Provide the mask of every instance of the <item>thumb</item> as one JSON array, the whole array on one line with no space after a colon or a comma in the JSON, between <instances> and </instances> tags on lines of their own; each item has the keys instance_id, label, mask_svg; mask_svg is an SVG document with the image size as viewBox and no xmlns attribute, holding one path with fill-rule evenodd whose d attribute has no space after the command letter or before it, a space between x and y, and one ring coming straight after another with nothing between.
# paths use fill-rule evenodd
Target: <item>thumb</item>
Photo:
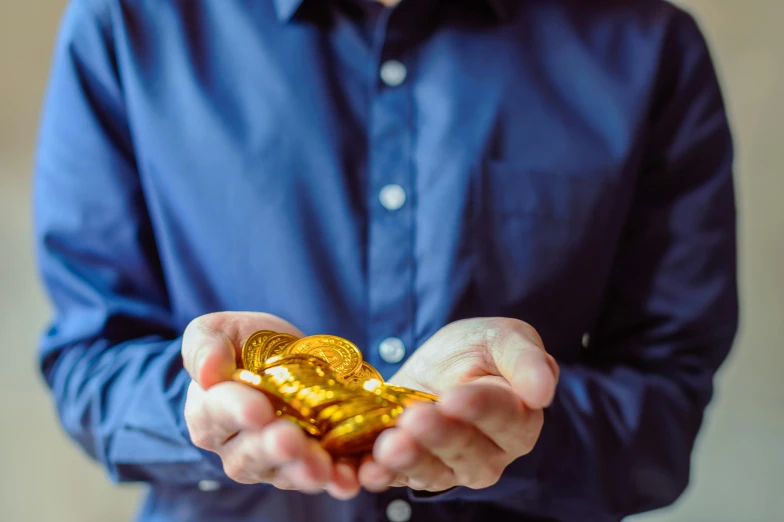
<instances>
[{"instance_id":1,"label":"thumb","mask_svg":"<svg viewBox=\"0 0 784 522\"><path fill-rule=\"evenodd\" d=\"M535 329L526 323L516 320L506 320L510 323L495 329L489 329L486 334L486 347L497 372L509 382L515 392L530 409L541 409L550 405L554 397L559 376L559 368L554 358L544 350L542 341Z\"/></svg>"},{"instance_id":2,"label":"thumb","mask_svg":"<svg viewBox=\"0 0 784 522\"><path fill-rule=\"evenodd\" d=\"M299 337L303 335L301 331L285 320L269 314L252 312L220 312L201 316L190 323L183 334L182 347L183 364L193 380L206 390L217 383L231 380L232 374L237 367L237 362L240 356L242 344L245 339L257 331L267 329L282 333L288 333Z\"/></svg>"}]
</instances>

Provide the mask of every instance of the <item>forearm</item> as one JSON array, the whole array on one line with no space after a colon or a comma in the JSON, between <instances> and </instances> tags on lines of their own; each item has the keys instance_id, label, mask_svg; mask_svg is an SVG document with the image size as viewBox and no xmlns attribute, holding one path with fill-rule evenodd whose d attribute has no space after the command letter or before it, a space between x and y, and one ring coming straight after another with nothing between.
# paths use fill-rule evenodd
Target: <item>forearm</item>
<instances>
[{"instance_id":1,"label":"forearm","mask_svg":"<svg viewBox=\"0 0 784 522\"><path fill-rule=\"evenodd\" d=\"M564 520L618 520L623 516L668 505L680 495L688 483L690 454L702 419L706 396L690 386L710 387L710 374L687 384L662 373L651 373L624 366L602 369L581 365L562 365L558 391L552 406L546 410L543 430L534 451L511 464L497 484L482 490L455 488L443 494L428 495L412 492L413 500L429 502L455 500L490 502L526 514ZM720 340L722 350L729 346L731 339Z\"/></svg>"},{"instance_id":2,"label":"forearm","mask_svg":"<svg viewBox=\"0 0 784 522\"><path fill-rule=\"evenodd\" d=\"M206 453L193 446L189 438L183 415L185 396L190 379L182 367L179 339L169 340L156 335L117 344L100 340L69 345L46 359L42 369L54 395L61 424L69 436L88 454L106 468L111 478L116 481L136 481L192 484L204 479L227 480L220 466Z\"/></svg>"}]
</instances>

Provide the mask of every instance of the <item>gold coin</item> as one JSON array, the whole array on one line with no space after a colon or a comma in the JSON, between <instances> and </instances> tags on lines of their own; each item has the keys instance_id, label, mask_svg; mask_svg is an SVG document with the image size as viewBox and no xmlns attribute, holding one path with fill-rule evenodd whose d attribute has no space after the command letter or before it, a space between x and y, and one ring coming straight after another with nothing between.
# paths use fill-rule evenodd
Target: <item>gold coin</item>
<instances>
[{"instance_id":1,"label":"gold coin","mask_svg":"<svg viewBox=\"0 0 784 522\"><path fill-rule=\"evenodd\" d=\"M234 381L246 384L267 395L274 408L281 409L280 405L287 405L287 399L286 390L289 390L289 395L297 390L280 389L282 387L273 383L265 379L260 375L254 373L247 370L236 370L232 377Z\"/></svg>"},{"instance_id":2,"label":"gold coin","mask_svg":"<svg viewBox=\"0 0 784 522\"><path fill-rule=\"evenodd\" d=\"M343 403L347 397L348 391L344 389L331 387L324 387L316 385L299 390L294 396L290 397L288 402L291 407L295 409L304 417L313 418L322 410L327 407Z\"/></svg>"},{"instance_id":3,"label":"gold coin","mask_svg":"<svg viewBox=\"0 0 784 522\"><path fill-rule=\"evenodd\" d=\"M265 361L274 356L282 354L281 348L282 349L281 345L286 345L298 339L297 337L291 334L279 333L268 338L264 344L263 352L261 355Z\"/></svg>"},{"instance_id":4,"label":"gold coin","mask_svg":"<svg viewBox=\"0 0 784 522\"><path fill-rule=\"evenodd\" d=\"M324 435L321 440L321 446L334 457L351 456L372 451L373 445L379 434L385 430L395 426L397 418L404 409L400 406L391 408L374 410L366 414L357 415L336 426Z\"/></svg>"},{"instance_id":5,"label":"gold coin","mask_svg":"<svg viewBox=\"0 0 784 522\"><path fill-rule=\"evenodd\" d=\"M389 401L379 396L371 394L364 394L360 396L354 396L341 403L327 407L320 411L316 417L316 424L325 431L356 415L369 412L381 408L390 408L398 405L398 403Z\"/></svg>"},{"instance_id":6,"label":"gold coin","mask_svg":"<svg viewBox=\"0 0 784 522\"><path fill-rule=\"evenodd\" d=\"M418 390L384 383L371 391L372 393L391 401L396 402L406 407L419 402L436 402L439 400L438 396Z\"/></svg>"},{"instance_id":7,"label":"gold coin","mask_svg":"<svg viewBox=\"0 0 784 522\"><path fill-rule=\"evenodd\" d=\"M324 359L335 369L339 377L347 377L360 370L362 362L362 356L358 347L346 339L330 335L316 335L301 338L291 344L286 350L286 354L305 354L315 356Z\"/></svg>"},{"instance_id":8,"label":"gold coin","mask_svg":"<svg viewBox=\"0 0 784 522\"><path fill-rule=\"evenodd\" d=\"M351 398L351 390L347 389L338 382L332 381L308 386L299 391L291 400L302 401L310 405L322 404L326 402L342 403Z\"/></svg>"},{"instance_id":9,"label":"gold coin","mask_svg":"<svg viewBox=\"0 0 784 522\"><path fill-rule=\"evenodd\" d=\"M316 366L294 366L282 365L269 368L262 369L261 375L268 381L278 384L282 384L295 381L299 381L311 385L318 384L329 385L333 386L339 384L333 371L328 371Z\"/></svg>"},{"instance_id":10,"label":"gold coin","mask_svg":"<svg viewBox=\"0 0 784 522\"><path fill-rule=\"evenodd\" d=\"M242 362L245 369L252 371L256 371L261 365L262 360L260 356L264 343L270 337L278 333L270 330L260 330L248 337L243 344L241 354Z\"/></svg>"},{"instance_id":11,"label":"gold coin","mask_svg":"<svg viewBox=\"0 0 784 522\"><path fill-rule=\"evenodd\" d=\"M360 388L370 391L384 382L383 378L379 372L371 365L365 361L363 361L359 370L353 374L342 378L341 380L348 386L354 388Z\"/></svg>"},{"instance_id":12,"label":"gold coin","mask_svg":"<svg viewBox=\"0 0 784 522\"><path fill-rule=\"evenodd\" d=\"M306 420L301 419L293 415L285 413L281 413L277 415L280 419L284 419L289 421L293 423L310 435L316 437L320 437L322 434L318 427L312 423Z\"/></svg>"},{"instance_id":13,"label":"gold coin","mask_svg":"<svg viewBox=\"0 0 784 522\"><path fill-rule=\"evenodd\" d=\"M328 363L319 357L303 354L283 354L266 359L264 366L266 368L276 366L289 364L304 363L321 367L327 370L335 371Z\"/></svg>"},{"instance_id":14,"label":"gold coin","mask_svg":"<svg viewBox=\"0 0 784 522\"><path fill-rule=\"evenodd\" d=\"M277 416L280 416L285 414L293 416L300 418L299 413L295 410L291 408L288 404L284 402L272 401L273 407Z\"/></svg>"},{"instance_id":15,"label":"gold coin","mask_svg":"<svg viewBox=\"0 0 784 522\"><path fill-rule=\"evenodd\" d=\"M292 380L280 383L274 383L272 384L276 389L278 396L280 396L290 405L290 397L296 394L308 385L299 380L293 379Z\"/></svg>"},{"instance_id":16,"label":"gold coin","mask_svg":"<svg viewBox=\"0 0 784 522\"><path fill-rule=\"evenodd\" d=\"M301 414L301 412L290 404L289 399L306 386L299 381L293 380L281 383L273 382L261 376L245 370L236 370L233 376L234 380L248 385L265 394L279 416L282 413L288 413L297 416L304 420L316 420Z\"/></svg>"},{"instance_id":17,"label":"gold coin","mask_svg":"<svg viewBox=\"0 0 784 522\"><path fill-rule=\"evenodd\" d=\"M284 363L277 363L271 366L263 366L259 373L273 373L282 369L288 369L291 373L299 371L310 373L315 373L317 372L322 375L326 375L337 380L338 377L334 370L328 365L322 361L323 365L305 361L287 361Z\"/></svg>"}]
</instances>

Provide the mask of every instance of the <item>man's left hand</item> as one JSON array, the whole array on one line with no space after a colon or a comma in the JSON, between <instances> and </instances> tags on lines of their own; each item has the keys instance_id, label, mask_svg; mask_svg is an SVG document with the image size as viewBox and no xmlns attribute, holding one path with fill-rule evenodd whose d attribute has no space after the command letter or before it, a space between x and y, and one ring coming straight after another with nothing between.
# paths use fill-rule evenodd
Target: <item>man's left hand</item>
<instances>
[{"instance_id":1,"label":"man's left hand","mask_svg":"<svg viewBox=\"0 0 784 522\"><path fill-rule=\"evenodd\" d=\"M540 337L530 325L518 320L499 318L483 318L459 321L444 327L416 351L389 382L438 394L442 399L436 404L421 404L410 407L400 417L396 427L384 431L377 440L372 453L362 461L359 470L360 483L369 491L380 491L392 486L408 486L416 490L441 491L460 485L479 490L495 484L510 463L531 451L539 438L543 422L543 409L552 402L558 378L558 367L553 357L546 353Z\"/></svg>"}]
</instances>

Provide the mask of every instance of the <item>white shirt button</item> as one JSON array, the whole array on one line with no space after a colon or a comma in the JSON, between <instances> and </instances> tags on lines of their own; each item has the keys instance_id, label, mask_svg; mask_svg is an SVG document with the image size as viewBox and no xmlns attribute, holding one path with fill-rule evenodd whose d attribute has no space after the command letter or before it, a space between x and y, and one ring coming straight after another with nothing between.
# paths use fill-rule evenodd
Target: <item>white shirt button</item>
<instances>
[{"instance_id":1,"label":"white shirt button","mask_svg":"<svg viewBox=\"0 0 784 522\"><path fill-rule=\"evenodd\" d=\"M380 79L388 86L393 87L401 85L405 80L407 73L406 67L400 62L396 60L388 60L381 65L380 72Z\"/></svg>"},{"instance_id":2,"label":"white shirt button","mask_svg":"<svg viewBox=\"0 0 784 522\"><path fill-rule=\"evenodd\" d=\"M412 509L410 505L407 501L400 499L395 499L389 503L386 509L386 516L390 522L407 522L411 519Z\"/></svg>"},{"instance_id":3,"label":"white shirt button","mask_svg":"<svg viewBox=\"0 0 784 522\"><path fill-rule=\"evenodd\" d=\"M581 342L583 348L588 348L590 344L590 333L587 332L583 334Z\"/></svg>"},{"instance_id":4,"label":"white shirt button","mask_svg":"<svg viewBox=\"0 0 784 522\"><path fill-rule=\"evenodd\" d=\"M405 345L399 338L393 337L389 337L381 342L379 346L379 353L382 359L386 362L392 364L398 363L404 358L406 351Z\"/></svg>"},{"instance_id":5,"label":"white shirt button","mask_svg":"<svg viewBox=\"0 0 784 522\"><path fill-rule=\"evenodd\" d=\"M200 491L206 492L210 492L217 491L221 489L221 485L217 481L211 480L202 480L197 484Z\"/></svg>"},{"instance_id":6,"label":"white shirt button","mask_svg":"<svg viewBox=\"0 0 784 522\"><path fill-rule=\"evenodd\" d=\"M394 184L383 186L379 193L379 199L382 206L388 210L393 211L400 209L406 203L406 192L400 185Z\"/></svg>"}]
</instances>

